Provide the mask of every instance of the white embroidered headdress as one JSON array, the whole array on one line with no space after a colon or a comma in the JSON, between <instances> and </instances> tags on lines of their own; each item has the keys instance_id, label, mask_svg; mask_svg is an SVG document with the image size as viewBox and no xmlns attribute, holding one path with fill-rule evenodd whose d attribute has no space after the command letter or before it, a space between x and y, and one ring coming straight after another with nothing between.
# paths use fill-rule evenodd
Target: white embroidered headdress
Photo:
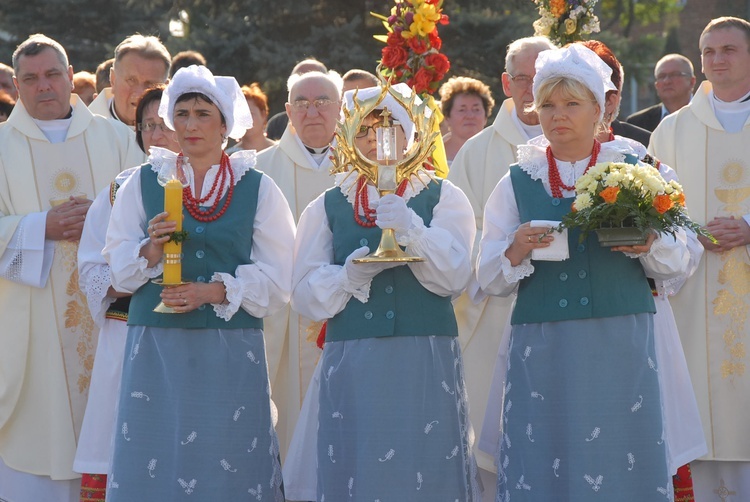
<instances>
[{"instance_id":1,"label":"white embroidered headdress","mask_svg":"<svg viewBox=\"0 0 750 502\"><path fill-rule=\"evenodd\" d=\"M215 76L204 66L192 65L177 71L163 93L159 108L158 113L168 127L174 130L173 117L175 104L178 98L182 95L193 92L201 93L208 97L219 109L224 117L229 137L236 139L240 139L248 129L252 128L253 122L248 104L235 78L223 76Z\"/></svg>"},{"instance_id":2,"label":"white embroidered headdress","mask_svg":"<svg viewBox=\"0 0 750 502\"><path fill-rule=\"evenodd\" d=\"M567 77L575 80L583 84L593 93L600 108L600 120L604 112L605 95L607 91L617 90L611 81L612 69L600 59L598 55L589 49L579 44L573 44L564 48L543 51L539 53L535 63L536 72L533 82L533 91L536 95L541 84L548 79L556 77Z\"/></svg>"}]
</instances>

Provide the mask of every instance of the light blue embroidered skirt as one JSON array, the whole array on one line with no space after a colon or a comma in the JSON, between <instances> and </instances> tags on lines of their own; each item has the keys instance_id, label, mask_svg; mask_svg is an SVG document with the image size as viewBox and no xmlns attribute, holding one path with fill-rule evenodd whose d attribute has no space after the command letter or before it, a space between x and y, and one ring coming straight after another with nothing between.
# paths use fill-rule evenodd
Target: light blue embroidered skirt
<instances>
[{"instance_id":1,"label":"light blue embroidered skirt","mask_svg":"<svg viewBox=\"0 0 750 502\"><path fill-rule=\"evenodd\" d=\"M627 502L668 501L672 489L667 470L662 417L653 335L653 318L650 313L618 317L520 325L513 325L503 412L504 432L501 436L497 502L535 501L584 502L588 501Z\"/></svg>"},{"instance_id":2,"label":"light blue embroidered skirt","mask_svg":"<svg viewBox=\"0 0 750 502\"><path fill-rule=\"evenodd\" d=\"M129 329L120 395L113 461L107 499L112 502L202 500L232 500L283 501L277 439L271 421L269 388L262 331L255 329L214 330L208 329L168 329L132 326Z\"/></svg>"},{"instance_id":3,"label":"light blue embroidered skirt","mask_svg":"<svg viewBox=\"0 0 750 502\"><path fill-rule=\"evenodd\" d=\"M470 502L477 500L476 469L469 441L470 433L460 351L456 339L444 336L374 338L326 343L321 364L320 401L318 443L318 498L319 502L360 501Z\"/></svg>"}]
</instances>

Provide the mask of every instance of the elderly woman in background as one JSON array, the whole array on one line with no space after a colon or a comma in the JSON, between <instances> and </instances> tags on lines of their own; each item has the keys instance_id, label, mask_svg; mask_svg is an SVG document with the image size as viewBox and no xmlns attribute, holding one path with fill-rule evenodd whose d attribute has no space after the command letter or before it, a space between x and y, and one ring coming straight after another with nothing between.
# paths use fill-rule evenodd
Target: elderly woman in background
<instances>
[{"instance_id":1,"label":"elderly woman in background","mask_svg":"<svg viewBox=\"0 0 750 502\"><path fill-rule=\"evenodd\" d=\"M115 290L132 293L112 466L107 499L115 502L141 500L238 500L244 498L277 502L283 500L278 444L273 426L261 319L282 307L289 299L294 228L290 210L278 187L266 176L255 170L255 152L246 150L228 157L223 151L227 136L240 138L253 123L247 103L233 77L214 77L204 66L179 69L163 94L158 115L176 132L180 153L152 147L148 162L122 185L113 208L104 253L110 265ZM176 230L176 221L166 221L164 190L158 181L172 177L185 180L183 224L189 238L182 243L182 285L163 289L150 281L162 273L163 246ZM151 311L160 300L180 315L162 314Z\"/></svg>"},{"instance_id":2,"label":"elderly woman in background","mask_svg":"<svg viewBox=\"0 0 750 502\"><path fill-rule=\"evenodd\" d=\"M293 309L314 320L328 320L320 369L317 439L317 500L402 500L417 501L456 500L471 502L477 500L476 467L471 449L460 351L451 297L463 290L470 277L470 259L474 230L472 210L464 194L447 180L434 180L425 173L416 174L395 192L382 197L365 176L346 172L337 174L335 185L311 203L301 216L295 250ZM408 253L426 258L423 263L353 263L377 247L382 228L395 228L396 238ZM380 108L370 113L361 124L354 144L363 157L377 161L376 131L384 125ZM405 109L389 94L379 106L387 106L399 124L397 145L407 145L415 129ZM357 99L364 100L379 95L381 88L358 89ZM406 97L412 91L403 83L393 88ZM347 108L354 111L353 90L346 93Z\"/></svg>"},{"instance_id":3,"label":"elderly woman in background","mask_svg":"<svg viewBox=\"0 0 750 502\"><path fill-rule=\"evenodd\" d=\"M100 328L86 410L74 462L74 471L82 473L81 501L105 501L106 475L109 471L115 423L115 412L122 371L130 294L116 292L111 284L110 269L102 254L112 207L118 189L130 175L138 170L138 165L121 173L111 185L100 192L91 206L84 226L78 251L79 281L93 319ZM136 141L144 153L148 153L151 147L158 147L177 152L180 148L173 131L169 130L157 113L164 87L162 83L145 91L136 107Z\"/></svg>"},{"instance_id":4,"label":"elderly woman in background","mask_svg":"<svg viewBox=\"0 0 750 502\"><path fill-rule=\"evenodd\" d=\"M516 292L518 296L511 320L511 338L499 460L497 501L660 500L672 490L663 438L663 418L654 344L654 300L645 275L662 280L681 275L690 261L683 232L677 238L651 233L644 245L601 248L593 235L579 244L579 231L571 228L567 240L570 257L563 261L531 261L532 250L549 247L554 237L544 236L548 227L530 225L531 220L558 220L572 208L575 181L597 162L635 161L631 150L595 140L602 123L606 91L613 90L611 71L594 52L579 45L543 52L537 57L534 84L534 108L538 111L545 138L519 147L519 161L498 184L487 204L476 275L483 292L503 296Z\"/></svg>"},{"instance_id":5,"label":"elderly woman in background","mask_svg":"<svg viewBox=\"0 0 750 502\"><path fill-rule=\"evenodd\" d=\"M489 86L476 79L465 77L453 77L440 87L439 92L442 111L450 131L445 141L445 150L449 164L466 141L484 128L494 106L494 102Z\"/></svg>"},{"instance_id":6,"label":"elderly woman in background","mask_svg":"<svg viewBox=\"0 0 750 502\"><path fill-rule=\"evenodd\" d=\"M253 83L249 86L242 86L241 90L248 104L253 120L253 125L236 145L226 150L229 155L237 151L244 150L254 150L258 152L276 144L276 142L268 138L265 133L265 127L267 122L269 111L267 96L263 92L258 83Z\"/></svg>"}]
</instances>

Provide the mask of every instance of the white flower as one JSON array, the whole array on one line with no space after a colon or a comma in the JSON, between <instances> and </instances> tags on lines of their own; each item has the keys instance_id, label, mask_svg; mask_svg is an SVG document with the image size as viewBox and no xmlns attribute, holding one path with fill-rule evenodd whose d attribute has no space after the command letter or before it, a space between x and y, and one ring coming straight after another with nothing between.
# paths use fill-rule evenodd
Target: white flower
<instances>
[{"instance_id":1,"label":"white flower","mask_svg":"<svg viewBox=\"0 0 750 502\"><path fill-rule=\"evenodd\" d=\"M574 203L576 210L580 211L586 209L592 205L592 196L588 193L582 193L577 196Z\"/></svg>"}]
</instances>

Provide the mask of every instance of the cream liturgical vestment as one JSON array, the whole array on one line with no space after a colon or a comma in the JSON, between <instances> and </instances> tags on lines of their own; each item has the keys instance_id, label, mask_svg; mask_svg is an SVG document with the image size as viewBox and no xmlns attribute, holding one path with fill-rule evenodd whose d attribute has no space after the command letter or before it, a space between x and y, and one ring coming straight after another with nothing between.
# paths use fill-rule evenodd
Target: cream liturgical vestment
<instances>
[{"instance_id":1,"label":"cream liturgical vestment","mask_svg":"<svg viewBox=\"0 0 750 502\"><path fill-rule=\"evenodd\" d=\"M459 338L465 363L465 380L470 405L469 410L471 421L478 435L483 429L491 379L496 360L505 361L505 357L498 358L498 349L507 355L508 339L501 341L507 318L510 314L514 297L486 297L476 304L469 298L469 294L463 293L455 302L454 306L459 328ZM455 157L448 178L466 194L472 206L476 220L477 239L482 236L483 216L486 202L499 181L507 172L510 165L516 163L516 147L530 140L518 126L513 116L516 112L512 99L506 99L502 104L492 125L467 141ZM480 449L495 451L499 437L500 413L498 409L495 417L498 425L492 434L489 427L487 434L483 433L477 443ZM478 467L495 473L494 458L488 452L476 451ZM478 250L475 242L474 257ZM504 367L502 373L504 379Z\"/></svg>"},{"instance_id":2,"label":"cream liturgical vestment","mask_svg":"<svg viewBox=\"0 0 750 502\"><path fill-rule=\"evenodd\" d=\"M747 247L742 246L723 253L706 252L695 274L671 300L698 402L709 451L706 460L739 461L750 472L750 439L748 417L750 413L750 355L746 349L750 340L750 259ZM675 168L683 185L691 218L703 225L717 217L743 218L750 214L750 159L747 152L750 139L750 121L746 122L742 131L731 134L725 131L717 119L711 104L713 97L710 83L704 82L699 88L690 104L664 119L653 133L649 149L655 157ZM717 478L715 494L735 492L733 500L750 500L750 491L739 495L736 488ZM696 478L696 491L699 487L700 478Z\"/></svg>"},{"instance_id":3,"label":"cream liturgical vestment","mask_svg":"<svg viewBox=\"0 0 750 502\"><path fill-rule=\"evenodd\" d=\"M0 127L0 254L5 264L0 281L0 437L0 456L5 464L15 470L60 480L76 479L72 465L84 410L97 340L97 329L89 314L86 299L78 287L77 242L45 240L46 211L73 195L91 199L126 166L137 146L124 125L116 126L93 114L73 95L73 111L65 142L51 143L19 101L7 122Z\"/></svg>"},{"instance_id":4,"label":"cream liturgical vestment","mask_svg":"<svg viewBox=\"0 0 750 502\"><path fill-rule=\"evenodd\" d=\"M278 435L282 457L286 452L294 430L304 396L321 352L315 343L323 323L313 322L295 313L287 306L278 313L264 319L264 330L269 371L273 400L279 411L279 419L276 429ZM258 154L256 168L271 177L278 185L288 202L296 223L306 206L334 184L334 178L328 174L332 165L327 155L319 166L303 145L290 124L277 144Z\"/></svg>"}]
</instances>

